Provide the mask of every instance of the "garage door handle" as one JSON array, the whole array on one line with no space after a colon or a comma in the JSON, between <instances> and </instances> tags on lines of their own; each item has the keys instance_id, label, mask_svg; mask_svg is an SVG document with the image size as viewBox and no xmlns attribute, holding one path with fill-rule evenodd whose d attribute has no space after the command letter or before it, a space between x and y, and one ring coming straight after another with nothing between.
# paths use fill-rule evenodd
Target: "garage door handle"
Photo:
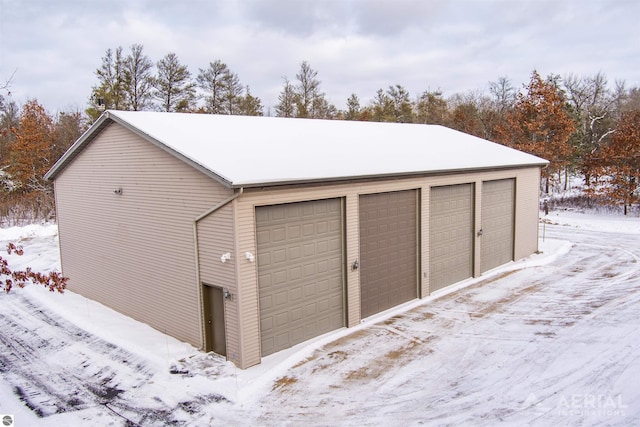
<instances>
[{"instance_id":1,"label":"garage door handle","mask_svg":"<svg viewBox=\"0 0 640 427\"><path fill-rule=\"evenodd\" d=\"M351 270L354 271L358 269L359 267L359 263L357 258L352 264L351 266Z\"/></svg>"},{"instance_id":2,"label":"garage door handle","mask_svg":"<svg viewBox=\"0 0 640 427\"><path fill-rule=\"evenodd\" d=\"M483 230L481 229L477 232L477 236L480 237L483 235Z\"/></svg>"}]
</instances>

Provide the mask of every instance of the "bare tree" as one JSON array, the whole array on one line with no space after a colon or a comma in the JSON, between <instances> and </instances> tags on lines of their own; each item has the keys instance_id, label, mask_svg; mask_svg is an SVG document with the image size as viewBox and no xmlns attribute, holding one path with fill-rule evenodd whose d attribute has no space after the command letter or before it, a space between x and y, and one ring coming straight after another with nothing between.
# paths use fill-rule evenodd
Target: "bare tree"
<instances>
[{"instance_id":1,"label":"bare tree","mask_svg":"<svg viewBox=\"0 0 640 427\"><path fill-rule=\"evenodd\" d=\"M0 111L4 111L6 107L5 106L5 101L4 94L1 92L6 92L6 96L11 96L11 92L9 90L12 81L14 76L15 76L16 71L14 71L10 77L4 82L0 84Z\"/></svg>"},{"instance_id":2,"label":"bare tree","mask_svg":"<svg viewBox=\"0 0 640 427\"><path fill-rule=\"evenodd\" d=\"M220 60L216 60L210 63L206 69L199 69L199 73L196 78L197 86L205 92L205 111L209 113L218 114L222 114L224 109L223 104L227 82L224 81L228 76L230 72L228 66Z\"/></svg>"},{"instance_id":3,"label":"bare tree","mask_svg":"<svg viewBox=\"0 0 640 427\"><path fill-rule=\"evenodd\" d=\"M16 128L19 124L20 116L20 107L12 100L5 103L2 110L0 112L0 155L0 159L8 160L8 156L1 150L7 147L2 144L7 144L12 140L13 136L12 129Z\"/></svg>"},{"instance_id":4,"label":"bare tree","mask_svg":"<svg viewBox=\"0 0 640 427\"><path fill-rule=\"evenodd\" d=\"M398 84L388 87L387 94L391 101L393 108L394 121L398 123L411 123L414 121L413 106L411 102L409 92L402 86Z\"/></svg>"},{"instance_id":5,"label":"bare tree","mask_svg":"<svg viewBox=\"0 0 640 427\"><path fill-rule=\"evenodd\" d=\"M494 104L491 102L490 98L477 91L471 91L461 94L456 94L448 99L447 103L449 110L447 125L457 130L483 138L488 139L490 132L490 127L495 116Z\"/></svg>"},{"instance_id":6,"label":"bare tree","mask_svg":"<svg viewBox=\"0 0 640 427\"><path fill-rule=\"evenodd\" d=\"M96 100L101 100L105 108L119 110L126 109L127 104L126 81L124 66L123 47L119 47L114 50L108 49L102 59L102 64L95 72L99 80L98 86L94 88L94 93Z\"/></svg>"},{"instance_id":7,"label":"bare tree","mask_svg":"<svg viewBox=\"0 0 640 427\"><path fill-rule=\"evenodd\" d=\"M74 111L72 112L61 112L58 114L54 124L53 141L51 148L51 157L52 161L57 161L64 153L84 132L88 127L86 119L81 113L80 111Z\"/></svg>"},{"instance_id":8,"label":"bare tree","mask_svg":"<svg viewBox=\"0 0 640 427\"><path fill-rule=\"evenodd\" d=\"M415 105L416 113L416 122L424 124L439 124L441 125L446 123L448 108L447 101L443 98L443 94L441 90L432 91L428 90L422 93L418 98Z\"/></svg>"},{"instance_id":9,"label":"bare tree","mask_svg":"<svg viewBox=\"0 0 640 427\"><path fill-rule=\"evenodd\" d=\"M394 108L393 102L387 93L382 89L378 89L375 96L370 105L372 120L378 122L391 122L395 121Z\"/></svg>"},{"instance_id":10,"label":"bare tree","mask_svg":"<svg viewBox=\"0 0 640 427\"><path fill-rule=\"evenodd\" d=\"M275 107L276 116L281 117L296 117L296 92L294 87L289 80L285 77L283 77L284 83L283 89L280 93L278 97L278 102Z\"/></svg>"},{"instance_id":11,"label":"bare tree","mask_svg":"<svg viewBox=\"0 0 640 427\"><path fill-rule=\"evenodd\" d=\"M9 90L15 71L14 72L11 77L1 84L0 85L0 182L2 179L2 169L8 166L9 156L9 146L14 139L14 135L12 129L16 128L19 124L20 117L20 112L17 104L12 100L5 100L5 94L10 97L11 93Z\"/></svg>"},{"instance_id":12,"label":"bare tree","mask_svg":"<svg viewBox=\"0 0 640 427\"><path fill-rule=\"evenodd\" d=\"M572 142L576 150L572 164L583 174L586 184L589 185L593 174L598 170L599 157L601 156L600 150L615 131L615 122L617 98L614 93L609 89L606 77L601 72L591 76L581 77L573 75L564 76L563 87L569 103L575 124L575 131L572 137Z\"/></svg>"},{"instance_id":13,"label":"bare tree","mask_svg":"<svg viewBox=\"0 0 640 427\"><path fill-rule=\"evenodd\" d=\"M315 98L319 96L319 87L321 82L317 78L317 71L312 69L307 61L303 61L300 66L300 70L296 75L298 82L296 89L297 116L304 118L313 118L313 103Z\"/></svg>"},{"instance_id":14,"label":"bare tree","mask_svg":"<svg viewBox=\"0 0 640 427\"><path fill-rule=\"evenodd\" d=\"M296 76L298 83L295 88L296 117L307 118L314 118L331 119L335 117L337 113L337 109L327 101L325 94L320 91L320 81L317 77L318 72L312 68L306 60L301 63L300 69Z\"/></svg>"},{"instance_id":15,"label":"bare tree","mask_svg":"<svg viewBox=\"0 0 640 427\"><path fill-rule=\"evenodd\" d=\"M640 87L634 87L625 92L624 86L618 83L615 93L616 100L620 100L619 104L620 106L619 110L625 112L636 111L640 111ZM622 89L619 87L622 86Z\"/></svg>"},{"instance_id":16,"label":"bare tree","mask_svg":"<svg viewBox=\"0 0 640 427\"><path fill-rule=\"evenodd\" d=\"M223 78L224 87L223 98L223 112L230 115L239 114L241 110L240 105L244 89L240 82L238 75L229 71Z\"/></svg>"},{"instance_id":17,"label":"bare tree","mask_svg":"<svg viewBox=\"0 0 640 427\"><path fill-rule=\"evenodd\" d=\"M360 101L357 95L354 93L349 96L347 100L347 110L344 117L347 120L359 120L361 112L362 109L360 105Z\"/></svg>"},{"instance_id":18,"label":"bare tree","mask_svg":"<svg viewBox=\"0 0 640 427\"><path fill-rule=\"evenodd\" d=\"M517 93L510 80L505 76L499 78L494 82L489 82L489 91L492 96L497 109L500 114L503 114L514 106L517 97Z\"/></svg>"},{"instance_id":19,"label":"bare tree","mask_svg":"<svg viewBox=\"0 0 640 427\"><path fill-rule=\"evenodd\" d=\"M124 61L125 89L131 110L137 111L147 109L151 104L153 78L151 72L153 65L152 61L144 54L142 45L136 44L131 46L131 52Z\"/></svg>"}]
</instances>

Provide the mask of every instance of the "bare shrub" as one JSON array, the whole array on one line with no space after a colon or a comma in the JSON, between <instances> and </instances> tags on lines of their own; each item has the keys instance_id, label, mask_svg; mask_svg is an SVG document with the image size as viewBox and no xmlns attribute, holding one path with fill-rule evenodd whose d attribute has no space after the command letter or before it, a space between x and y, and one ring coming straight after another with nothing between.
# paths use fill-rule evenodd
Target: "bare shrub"
<instances>
[{"instance_id":1,"label":"bare shrub","mask_svg":"<svg viewBox=\"0 0 640 427\"><path fill-rule=\"evenodd\" d=\"M53 194L46 192L34 192L21 194L0 192L0 226L6 227L13 226L23 226L29 224L43 222L55 221L55 206Z\"/></svg>"},{"instance_id":2,"label":"bare shrub","mask_svg":"<svg viewBox=\"0 0 640 427\"><path fill-rule=\"evenodd\" d=\"M613 204L607 197L599 194L588 192L582 192L578 193L554 195L554 197L544 198L540 201L540 209L544 210L545 199L548 204L549 211L558 210L575 210L583 212L587 211L597 213L618 213L622 214L623 210L621 206ZM637 211L640 207L637 206L632 210Z\"/></svg>"},{"instance_id":3,"label":"bare shrub","mask_svg":"<svg viewBox=\"0 0 640 427\"><path fill-rule=\"evenodd\" d=\"M62 294L66 288L68 278L61 275L59 272L53 271L47 274L35 272L28 266L24 271L15 270L11 270L6 259L0 257L0 285L8 294L15 285L22 288L29 283L42 285L46 287L52 292L56 291ZM7 244L7 252L10 256L13 253L20 256L24 253L22 246L17 246L13 243Z\"/></svg>"}]
</instances>

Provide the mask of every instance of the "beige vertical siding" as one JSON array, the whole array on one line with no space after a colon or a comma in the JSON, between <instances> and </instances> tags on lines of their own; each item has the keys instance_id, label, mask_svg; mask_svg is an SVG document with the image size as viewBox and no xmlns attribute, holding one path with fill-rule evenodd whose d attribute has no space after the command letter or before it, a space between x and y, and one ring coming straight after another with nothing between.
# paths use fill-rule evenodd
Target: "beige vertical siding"
<instances>
[{"instance_id":1,"label":"beige vertical siding","mask_svg":"<svg viewBox=\"0 0 640 427\"><path fill-rule=\"evenodd\" d=\"M226 347L227 351L227 358L235 363L240 364L238 309L236 294L238 294L236 272L239 255L235 249L235 231L233 221L233 205L230 203L199 221L197 226L198 238L200 273L200 282L206 284L228 289L232 295L232 299L224 301ZM231 254L231 258L223 263L220 257L227 253ZM202 324L202 329L206 326Z\"/></svg>"},{"instance_id":2,"label":"beige vertical siding","mask_svg":"<svg viewBox=\"0 0 640 427\"><path fill-rule=\"evenodd\" d=\"M195 247L193 225L194 219L232 193L215 181L119 125L110 124L55 180L63 273L70 277L69 286L71 290L87 296L168 334L197 346L201 347L200 289L196 282ZM207 248L203 248L204 262L208 262ZM208 236L215 236L217 230L207 230ZM122 188L122 195L113 194L117 188ZM214 270L208 268L205 273L215 276Z\"/></svg>"},{"instance_id":3,"label":"beige vertical siding","mask_svg":"<svg viewBox=\"0 0 640 427\"><path fill-rule=\"evenodd\" d=\"M261 356L259 326L259 313L256 263L249 260L242 256L238 261L238 277L239 281L237 293L240 317L239 321L240 329L240 368L246 368L260 363ZM245 202L247 193L235 201L236 211L237 252L239 256L248 252L257 257L256 247L254 206Z\"/></svg>"},{"instance_id":4,"label":"beige vertical siding","mask_svg":"<svg viewBox=\"0 0 640 427\"><path fill-rule=\"evenodd\" d=\"M536 168L532 168L520 171L516 180L516 205L515 228L515 249L514 253L516 261L538 251L538 237L540 182L540 169Z\"/></svg>"},{"instance_id":5,"label":"beige vertical siding","mask_svg":"<svg viewBox=\"0 0 640 427\"><path fill-rule=\"evenodd\" d=\"M360 261L359 252L359 204L358 206L359 197L356 192L345 193L346 198L345 207L345 215L346 229L345 233L346 243L346 288L347 326L352 327L357 325L361 319L360 286L360 269L352 269L352 265L356 260Z\"/></svg>"},{"instance_id":6,"label":"beige vertical siding","mask_svg":"<svg viewBox=\"0 0 640 427\"><path fill-rule=\"evenodd\" d=\"M488 180L516 178L516 225L515 258L519 259L537 251L537 235L539 168L528 168L512 169L393 180L349 183L320 186L259 190L249 189L236 201L237 250L239 254L256 251L254 210L256 206L337 197L345 198L347 284L346 288L347 308L347 326L354 326L360 322L360 276L358 270L352 271L350 267L354 260L359 258L359 244L358 239L359 227L358 196L365 194L414 189L420 189L421 239L419 273L422 297L429 295L428 271L429 265L429 188L435 186L474 183L476 189L476 230L480 228L481 196L481 182ZM260 349L259 312L257 290L256 265L239 257L237 268L239 280L239 322L243 334L240 338L241 367L245 368L260 363ZM479 243L474 252L474 275L479 276Z\"/></svg>"}]
</instances>

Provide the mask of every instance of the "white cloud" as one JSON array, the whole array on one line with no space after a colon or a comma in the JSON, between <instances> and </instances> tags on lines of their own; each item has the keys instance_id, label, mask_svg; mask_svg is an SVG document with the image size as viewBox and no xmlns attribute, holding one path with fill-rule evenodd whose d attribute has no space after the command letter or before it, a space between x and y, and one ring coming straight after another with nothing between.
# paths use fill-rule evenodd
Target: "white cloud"
<instances>
[{"instance_id":1,"label":"white cloud","mask_svg":"<svg viewBox=\"0 0 640 427\"><path fill-rule=\"evenodd\" d=\"M34 97L53 111L73 106L84 107L92 86L96 83L94 73L107 49L139 43L154 62L173 51L194 75L212 61L222 59L267 106L275 103L285 75L293 81L301 61L307 60L318 73L323 90L337 107L343 107L348 95L355 92L364 104L375 95L377 89L400 83L414 96L427 89L442 89L446 95L476 89L484 90L488 82L507 75L517 87L527 82L534 67L543 75L550 73L588 75L602 72L612 81L626 78L628 85L640 85L637 71L640 67L640 30L635 21L640 14L640 4L633 0L606 1L488 0L395 0L307 0L170 1L160 0L85 2L79 0L37 1L2 0L2 12L0 16L0 78L7 78L17 68L11 91L18 103Z\"/></svg>"}]
</instances>

